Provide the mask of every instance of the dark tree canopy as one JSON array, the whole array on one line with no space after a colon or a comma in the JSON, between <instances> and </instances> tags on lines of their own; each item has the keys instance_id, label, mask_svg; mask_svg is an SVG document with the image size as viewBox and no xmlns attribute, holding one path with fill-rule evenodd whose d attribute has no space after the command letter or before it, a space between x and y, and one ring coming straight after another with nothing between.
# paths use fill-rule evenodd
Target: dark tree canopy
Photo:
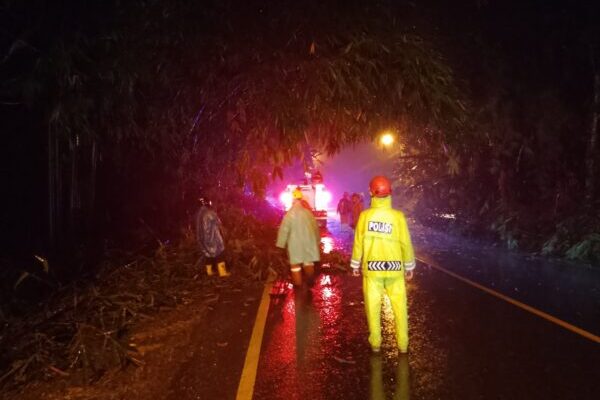
<instances>
[{"instance_id":1,"label":"dark tree canopy","mask_svg":"<svg viewBox=\"0 0 600 400\"><path fill-rule=\"evenodd\" d=\"M3 160L14 172L11 181L18 192L26 194L31 210L30 223L55 238L76 235L99 224L108 232L137 225L140 217L160 226L177 225L199 191L218 188L230 191L245 187L260 195L270 180L281 177L283 167L298 158L308 163L313 152L334 153L349 144L371 139L385 128L399 133L403 147L396 178L400 187L415 189L423 200L438 208L458 203L470 225L496 229L505 240L516 244L515 236L550 236L560 222L576 215L580 200L591 210L597 199L597 117L594 76L598 75L598 47L597 8L589 4L566 6L560 2L462 2L451 7L437 2L353 1L115 1L93 2L2 1L0 110L9 130L12 153ZM514 221L542 203L542 218L517 227ZM17 207L19 200L7 201L6 209ZM20 225L19 217L10 217L12 226Z\"/></svg>"},{"instance_id":2,"label":"dark tree canopy","mask_svg":"<svg viewBox=\"0 0 600 400\"><path fill-rule=\"evenodd\" d=\"M460 134L465 110L453 81L452 71L434 47L416 35L403 18L408 7L394 2L308 2L212 1L200 2L166 1L104 2L102 6L85 7L79 1L51 7L44 3L4 2L10 28L3 39L4 58L1 97L22 115L35 119L38 135L46 136L49 148L50 231L67 216L80 211L83 217L99 206L112 210L121 202L137 202L132 208L181 208L180 200L202 187L251 185L259 194L271 178L281 175L281 167L306 153L306 147L331 154L345 145L370 138L383 128L395 127L415 136L424 130L410 127L436 126L436 141L455 140ZM44 18L47 13L57 18Z\"/></svg>"}]
</instances>

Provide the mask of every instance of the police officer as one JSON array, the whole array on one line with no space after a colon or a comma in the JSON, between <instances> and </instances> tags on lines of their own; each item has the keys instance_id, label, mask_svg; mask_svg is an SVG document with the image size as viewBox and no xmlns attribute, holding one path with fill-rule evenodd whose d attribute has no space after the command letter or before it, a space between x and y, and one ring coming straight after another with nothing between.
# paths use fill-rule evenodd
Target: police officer
<instances>
[{"instance_id":1,"label":"police officer","mask_svg":"<svg viewBox=\"0 0 600 400\"><path fill-rule=\"evenodd\" d=\"M358 275L361 269L363 276L363 291L369 331L369 340L372 350L376 353L380 351L382 339L381 334L381 312L382 294L387 293L393 309L397 344L400 352L405 354L408 350L408 323L405 279L411 280L415 263L414 253L407 224L403 213L392 208L391 185L390 180L383 176L376 176L370 182L371 206L360 214L355 233L351 264L354 275Z\"/></svg>"}]
</instances>

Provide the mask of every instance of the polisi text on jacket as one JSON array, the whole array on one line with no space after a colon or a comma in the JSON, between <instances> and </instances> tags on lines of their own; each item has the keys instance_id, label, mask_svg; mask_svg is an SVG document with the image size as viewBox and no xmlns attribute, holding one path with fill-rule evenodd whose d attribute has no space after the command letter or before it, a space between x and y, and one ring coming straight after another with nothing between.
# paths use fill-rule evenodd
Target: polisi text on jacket
<instances>
[{"instance_id":1,"label":"polisi text on jacket","mask_svg":"<svg viewBox=\"0 0 600 400\"><path fill-rule=\"evenodd\" d=\"M372 221L368 221L368 231L373 232L391 234L392 232L392 224L383 222Z\"/></svg>"}]
</instances>

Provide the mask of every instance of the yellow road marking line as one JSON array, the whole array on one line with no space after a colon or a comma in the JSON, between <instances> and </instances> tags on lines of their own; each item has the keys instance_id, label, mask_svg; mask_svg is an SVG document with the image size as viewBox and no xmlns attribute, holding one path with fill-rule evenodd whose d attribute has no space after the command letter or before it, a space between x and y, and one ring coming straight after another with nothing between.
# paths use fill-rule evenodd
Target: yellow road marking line
<instances>
[{"instance_id":1,"label":"yellow road marking line","mask_svg":"<svg viewBox=\"0 0 600 400\"><path fill-rule=\"evenodd\" d=\"M270 295L272 284L268 282L265 286L260 303L248 348L236 396L236 400L252 400L253 394L261 348L263 335L270 302Z\"/></svg>"},{"instance_id":2,"label":"yellow road marking line","mask_svg":"<svg viewBox=\"0 0 600 400\"><path fill-rule=\"evenodd\" d=\"M519 301L481 285L446 269L432 262L429 262L422 259L417 260L421 262L474 287L527 311L575 333L580 335L592 341L600 344L600 337L551 315Z\"/></svg>"}]
</instances>

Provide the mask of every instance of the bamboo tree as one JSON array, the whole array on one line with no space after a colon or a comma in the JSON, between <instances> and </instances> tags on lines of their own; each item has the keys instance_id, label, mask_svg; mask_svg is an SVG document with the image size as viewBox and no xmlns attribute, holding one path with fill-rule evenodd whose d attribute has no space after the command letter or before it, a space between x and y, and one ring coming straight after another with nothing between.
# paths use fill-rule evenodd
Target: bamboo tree
<instances>
[{"instance_id":1,"label":"bamboo tree","mask_svg":"<svg viewBox=\"0 0 600 400\"><path fill-rule=\"evenodd\" d=\"M454 140L465 113L450 69L440 53L416 34L405 31L390 7L350 1L342 11L328 3L283 1L262 10L270 16L251 18L248 13L261 13L253 3L240 7L234 1L194 3L172 1L164 2L110 2L113 24L98 22L95 31L64 25L63 34L48 38L13 77L18 84L12 95L17 100L31 81L39 88L31 97L49 131L48 185L50 237L62 236L62 219L72 220L76 201L95 197L98 190L133 202L142 201L159 205L166 213L183 208L177 203L195 188L227 184L232 189L249 184L259 194L268 182L308 146L325 153L337 152L345 145L370 138L381 129L402 119L416 127L426 124L445 126L437 140ZM111 187L96 188L91 171L90 185L81 184L88 177L86 165L96 165L96 157L102 160L98 167L114 175ZM124 193L142 179L147 183L143 193ZM86 216L95 212L92 202L82 202ZM42 18L40 25L26 28L43 34L46 24ZM17 47L6 57L16 59L26 47ZM78 136L82 148L65 145ZM91 152L87 148L89 143L98 143ZM14 42L18 44L20 32L15 32Z\"/></svg>"}]
</instances>

